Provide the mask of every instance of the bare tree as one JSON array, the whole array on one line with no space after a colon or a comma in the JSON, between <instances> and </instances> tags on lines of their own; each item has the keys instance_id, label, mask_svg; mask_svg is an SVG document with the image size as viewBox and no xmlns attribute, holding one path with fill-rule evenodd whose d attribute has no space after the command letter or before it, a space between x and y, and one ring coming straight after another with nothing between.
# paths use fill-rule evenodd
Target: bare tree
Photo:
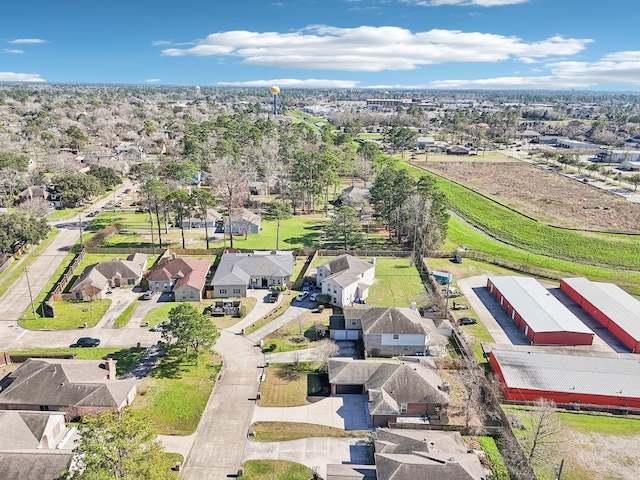
<instances>
[{"instance_id":1,"label":"bare tree","mask_svg":"<svg viewBox=\"0 0 640 480\"><path fill-rule=\"evenodd\" d=\"M550 400L540 398L534 403L533 407L529 409L525 423L527 427L523 434L519 439L525 454L529 462L534 468L547 466L552 464L556 461L559 454L559 448L562 441L561 433L562 429L562 425L556 413L556 406L554 402Z\"/></svg>"},{"instance_id":2,"label":"bare tree","mask_svg":"<svg viewBox=\"0 0 640 480\"><path fill-rule=\"evenodd\" d=\"M211 172L213 179L217 187L215 195L221 198L222 204L226 206L229 217L228 221L230 237L230 247L233 248L233 210L242 206L248 195L248 184L242 165L230 158L225 158L220 160L212 167Z\"/></svg>"},{"instance_id":3,"label":"bare tree","mask_svg":"<svg viewBox=\"0 0 640 480\"><path fill-rule=\"evenodd\" d=\"M33 215L38 218L42 218L48 214L50 205L44 198L39 197L35 197L27 200L19 204L16 208L19 211L25 212Z\"/></svg>"},{"instance_id":4,"label":"bare tree","mask_svg":"<svg viewBox=\"0 0 640 480\"><path fill-rule=\"evenodd\" d=\"M324 339L319 341L317 346L315 347L316 355L317 360L321 362L320 370L324 372L328 372L328 365L329 359L337 355L339 351L339 348L336 342L330 339Z\"/></svg>"},{"instance_id":5,"label":"bare tree","mask_svg":"<svg viewBox=\"0 0 640 480\"><path fill-rule=\"evenodd\" d=\"M486 380L483 371L473 357L463 357L461 368L458 372L461 380L465 387L464 398L464 405L465 427L469 428L474 417L479 418L482 423L486 415L486 404L483 390Z\"/></svg>"}]
</instances>

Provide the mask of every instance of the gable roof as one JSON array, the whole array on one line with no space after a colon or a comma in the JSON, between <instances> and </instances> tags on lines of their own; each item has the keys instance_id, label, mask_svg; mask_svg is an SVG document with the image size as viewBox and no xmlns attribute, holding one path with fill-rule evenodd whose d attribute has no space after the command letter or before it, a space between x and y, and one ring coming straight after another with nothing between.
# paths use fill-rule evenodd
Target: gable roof
<instances>
[{"instance_id":1,"label":"gable roof","mask_svg":"<svg viewBox=\"0 0 640 480\"><path fill-rule=\"evenodd\" d=\"M332 274L323 279L322 282L329 280L335 281L339 285L343 287L350 285L360 280L363 274L369 270L375 268L373 264L354 256L348 254L344 254L338 256L331 260L317 267L326 269Z\"/></svg>"},{"instance_id":2,"label":"gable roof","mask_svg":"<svg viewBox=\"0 0 640 480\"><path fill-rule=\"evenodd\" d=\"M435 368L435 364L427 359L413 362L383 362L338 358L329 360L329 380L330 384L355 385L363 385L369 396L369 410L371 415L400 415L398 403L432 403L444 405L449 403L449 396L439 388L443 383Z\"/></svg>"},{"instance_id":3,"label":"gable roof","mask_svg":"<svg viewBox=\"0 0 640 480\"><path fill-rule=\"evenodd\" d=\"M59 417L63 425L64 423L64 412L46 412L5 410L0 412L0 451L7 450L14 450L33 449L40 448L40 446L45 429L50 419L54 415ZM52 441L56 439L49 439Z\"/></svg>"},{"instance_id":4,"label":"gable roof","mask_svg":"<svg viewBox=\"0 0 640 480\"><path fill-rule=\"evenodd\" d=\"M260 226L262 218L261 216L247 209L243 208L239 210L234 209L232 212L231 218L233 222L246 222L253 225ZM229 221L227 218L227 225Z\"/></svg>"},{"instance_id":5,"label":"gable roof","mask_svg":"<svg viewBox=\"0 0 640 480\"><path fill-rule=\"evenodd\" d=\"M361 321L363 333L368 334L415 334L426 335L432 332L425 323L419 313L415 310L408 308L394 308L375 307L373 308L366 308L364 312L361 316ZM347 316L347 309L345 309L345 318L352 318Z\"/></svg>"},{"instance_id":6,"label":"gable roof","mask_svg":"<svg viewBox=\"0 0 640 480\"><path fill-rule=\"evenodd\" d=\"M189 286L198 290L202 290L206 282L206 276L210 266L210 261L207 259L190 259L178 257L168 257L163 259L151 270L146 275L147 280L151 282L169 282L176 280L174 290L185 286Z\"/></svg>"},{"instance_id":7,"label":"gable roof","mask_svg":"<svg viewBox=\"0 0 640 480\"><path fill-rule=\"evenodd\" d=\"M13 405L37 405L86 407L90 406L108 408L119 408L123 403L136 384L137 380L106 380L107 370L103 368L104 361L81 360L39 359L29 358L19 368L9 375L7 381L8 385L0 391L0 404Z\"/></svg>"},{"instance_id":8,"label":"gable roof","mask_svg":"<svg viewBox=\"0 0 640 480\"><path fill-rule=\"evenodd\" d=\"M140 279L143 273L146 264L147 254L136 253L131 255L125 260L114 258L113 260L100 262L86 267L80 276L78 277L69 291L71 292L86 291L92 295L102 290L111 279L118 276L127 279Z\"/></svg>"},{"instance_id":9,"label":"gable roof","mask_svg":"<svg viewBox=\"0 0 640 480\"><path fill-rule=\"evenodd\" d=\"M481 480L487 478L489 473L482 466L476 454L468 452L459 432L453 432L414 430L393 430L381 428L376 430L375 453L375 460L378 480L414 480L418 478L437 478L443 480Z\"/></svg>"},{"instance_id":10,"label":"gable roof","mask_svg":"<svg viewBox=\"0 0 640 480\"><path fill-rule=\"evenodd\" d=\"M21 198L40 197L47 198L48 192L41 186L31 186L19 193L19 197Z\"/></svg>"},{"instance_id":11,"label":"gable roof","mask_svg":"<svg viewBox=\"0 0 640 480\"><path fill-rule=\"evenodd\" d=\"M293 254L289 251L255 251L252 253L224 253L220 261L216 271L210 283L212 286L219 285L230 285L249 284L251 277L291 277L293 270Z\"/></svg>"}]
</instances>

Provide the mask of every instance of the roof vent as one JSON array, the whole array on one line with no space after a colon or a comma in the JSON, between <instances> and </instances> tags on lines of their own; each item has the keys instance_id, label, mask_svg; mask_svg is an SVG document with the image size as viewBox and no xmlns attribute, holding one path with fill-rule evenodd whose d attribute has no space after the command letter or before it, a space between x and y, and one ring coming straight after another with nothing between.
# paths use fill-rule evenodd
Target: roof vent
<instances>
[{"instance_id":1,"label":"roof vent","mask_svg":"<svg viewBox=\"0 0 640 480\"><path fill-rule=\"evenodd\" d=\"M447 461L452 462L456 461L455 460L455 457L449 457Z\"/></svg>"}]
</instances>

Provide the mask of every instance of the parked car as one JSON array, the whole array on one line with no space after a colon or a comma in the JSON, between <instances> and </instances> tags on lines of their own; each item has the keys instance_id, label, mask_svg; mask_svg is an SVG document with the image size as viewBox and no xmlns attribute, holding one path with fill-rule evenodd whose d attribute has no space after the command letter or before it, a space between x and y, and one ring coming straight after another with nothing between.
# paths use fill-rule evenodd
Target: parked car
<instances>
[{"instance_id":1,"label":"parked car","mask_svg":"<svg viewBox=\"0 0 640 480\"><path fill-rule=\"evenodd\" d=\"M309 296L309 292L307 291L303 291L303 292L299 294L296 298L296 301L300 302L302 301Z\"/></svg>"},{"instance_id":2,"label":"parked car","mask_svg":"<svg viewBox=\"0 0 640 480\"><path fill-rule=\"evenodd\" d=\"M281 292L279 291L271 291L269 297L269 302L272 303L276 303L280 297L281 296Z\"/></svg>"},{"instance_id":3,"label":"parked car","mask_svg":"<svg viewBox=\"0 0 640 480\"><path fill-rule=\"evenodd\" d=\"M154 290L147 290L143 296L143 299L148 300L152 298L156 293Z\"/></svg>"},{"instance_id":4,"label":"parked car","mask_svg":"<svg viewBox=\"0 0 640 480\"><path fill-rule=\"evenodd\" d=\"M463 262L462 257L458 254L457 254L452 258L452 262L457 264L461 264Z\"/></svg>"},{"instance_id":5,"label":"parked car","mask_svg":"<svg viewBox=\"0 0 640 480\"><path fill-rule=\"evenodd\" d=\"M472 325L477 323L477 319L470 317L463 317L459 319L460 326L461 325Z\"/></svg>"},{"instance_id":6,"label":"parked car","mask_svg":"<svg viewBox=\"0 0 640 480\"><path fill-rule=\"evenodd\" d=\"M100 344L100 340L96 338L88 337L82 337L77 340L76 345L79 347L98 347Z\"/></svg>"},{"instance_id":7,"label":"parked car","mask_svg":"<svg viewBox=\"0 0 640 480\"><path fill-rule=\"evenodd\" d=\"M150 328L151 333L152 332L163 332L169 324L170 322L168 319L157 324Z\"/></svg>"},{"instance_id":8,"label":"parked car","mask_svg":"<svg viewBox=\"0 0 640 480\"><path fill-rule=\"evenodd\" d=\"M316 292L312 293L311 293L309 297L310 300L315 302L317 300L317 296L320 294Z\"/></svg>"}]
</instances>

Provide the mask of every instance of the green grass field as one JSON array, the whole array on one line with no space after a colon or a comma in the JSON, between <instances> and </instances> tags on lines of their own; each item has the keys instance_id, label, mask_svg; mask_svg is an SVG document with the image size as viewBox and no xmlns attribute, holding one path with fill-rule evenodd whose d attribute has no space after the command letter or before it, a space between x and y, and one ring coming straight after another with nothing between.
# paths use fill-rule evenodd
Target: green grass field
<instances>
[{"instance_id":1,"label":"green grass field","mask_svg":"<svg viewBox=\"0 0 640 480\"><path fill-rule=\"evenodd\" d=\"M295 440L305 438L317 437L348 438L368 438L369 431L347 430L320 425L306 423L284 422L257 422L251 425L250 430L257 434L252 438L256 441L277 442Z\"/></svg>"},{"instance_id":2,"label":"green grass field","mask_svg":"<svg viewBox=\"0 0 640 480\"><path fill-rule=\"evenodd\" d=\"M188 435L195 432L212 390L217 376L222 366L221 359L213 354L201 356L197 369L193 362L183 360L176 352L168 351L138 389L138 394L131 407L149 418L153 428L157 430L159 434L170 435Z\"/></svg>"},{"instance_id":3,"label":"green grass field","mask_svg":"<svg viewBox=\"0 0 640 480\"><path fill-rule=\"evenodd\" d=\"M535 254L551 257L585 265L592 265L636 270L640 269L640 255L638 255L638 237L630 235L613 235L579 232L552 227L528 218L480 195L471 190L439 177L435 177L438 185L447 196L452 208L467 221L498 240ZM411 166L407 166L414 175L427 174L425 171Z\"/></svg>"},{"instance_id":4,"label":"green grass field","mask_svg":"<svg viewBox=\"0 0 640 480\"><path fill-rule=\"evenodd\" d=\"M22 319L19 324L25 328L33 329L69 330L81 328L86 323L88 328L94 327L104 315L111 303L111 299L107 298L90 302L71 302L62 300L54 302L54 307L56 311L56 318L40 317L34 320L32 314L28 315L26 319Z\"/></svg>"},{"instance_id":5,"label":"green grass field","mask_svg":"<svg viewBox=\"0 0 640 480\"><path fill-rule=\"evenodd\" d=\"M261 384L261 399L257 401L259 405L265 407L283 407L308 405L307 397L308 389L307 378L308 374L314 374L319 366L317 362L300 362L297 366L292 363L281 363L271 364L266 373L265 381Z\"/></svg>"},{"instance_id":6,"label":"green grass field","mask_svg":"<svg viewBox=\"0 0 640 480\"><path fill-rule=\"evenodd\" d=\"M290 322L268 336L264 340L264 351L270 353L277 353L281 352L299 350L313 347L316 340L316 335L313 327L316 322L324 324L328 327L329 321L330 309L326 309L322 312L313 311L305 314L301 317Z\"/></svg>"},{"instance_id":7,"label":"green grass field","mask_svg":"<svg viewBox=\"0 0 640 480\"><path fill-rule=\"evenodd\" d=\"M308 467L297 463L281 460L249 460L243 464L244 472L243 479L248 480L307 480L312 477L313 473Z\"/></svg>"},{"instance_id":8,"label":"green grass field","mask_svg":"<svg viewBox=\"0 0 640 480\"><path fill-rule=\"evenodd\" d=\"M370 288L367 300L368 305L376 307L382 306L387 307L409 307L412 301L417 301L424 300L425 292L419 273L415 265L410 265L408 258L377 257L375 274L376 282Z\"/></svg>"}]
</instances>

